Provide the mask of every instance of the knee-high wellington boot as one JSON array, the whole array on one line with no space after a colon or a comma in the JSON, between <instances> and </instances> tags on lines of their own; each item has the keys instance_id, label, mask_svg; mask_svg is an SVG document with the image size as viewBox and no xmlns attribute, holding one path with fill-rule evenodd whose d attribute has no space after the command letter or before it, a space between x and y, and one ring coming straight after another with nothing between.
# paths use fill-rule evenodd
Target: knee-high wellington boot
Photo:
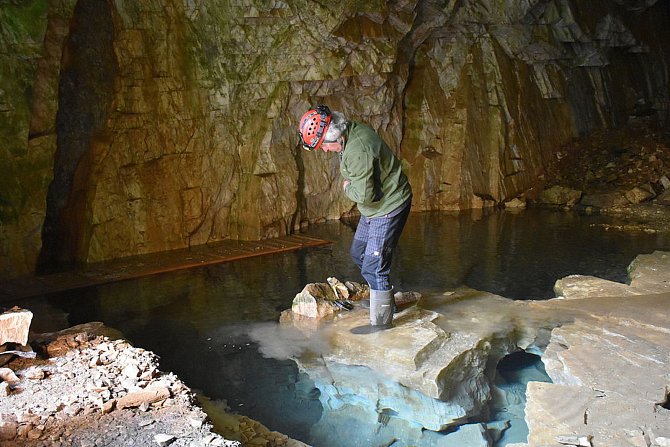
<instances>
[{"instance_id":1,"label":"knee-high wellington boot","mask_svg":"<svg viewBox=\"0 0 670 447\"><path fill-rule=\"evenodd\" d=\"M371 326L391 327L394 311L394 299L392 290L382 291L370 289L370 322Z\"/></svg>"}]
</instances>

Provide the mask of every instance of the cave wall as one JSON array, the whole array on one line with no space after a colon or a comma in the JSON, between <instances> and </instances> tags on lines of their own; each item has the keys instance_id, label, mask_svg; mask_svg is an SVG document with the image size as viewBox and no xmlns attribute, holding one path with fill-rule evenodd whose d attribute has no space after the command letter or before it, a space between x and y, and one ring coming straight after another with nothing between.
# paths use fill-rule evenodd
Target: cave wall
<instances>
[{"instance_id":1,"label":"cave wall","mask_svg":"<svg viewBox=\"0 0 670 447\"><path fill-rule=\"evenodd\" d=\"M80 263L190 246L230 238L258 239L286 234L306 223L337 218L352 211L352 204L341 195L337 156L302 152L297 146L296 121L307 108L320 101L374 126L405 161L415 196L413 211L477 208L503 203L521 195L532 196L541 186L544 166L563 143L597 128L623 125L631 114L653 114L667 121L668 105L669 2L648 0L492 0L458 1L419 0L334 2L245 0L226 2L166 0L141 1L0 0L0 160L7 174L0 177L0 278L57 269Z\"/></svg>"}]
</instances>

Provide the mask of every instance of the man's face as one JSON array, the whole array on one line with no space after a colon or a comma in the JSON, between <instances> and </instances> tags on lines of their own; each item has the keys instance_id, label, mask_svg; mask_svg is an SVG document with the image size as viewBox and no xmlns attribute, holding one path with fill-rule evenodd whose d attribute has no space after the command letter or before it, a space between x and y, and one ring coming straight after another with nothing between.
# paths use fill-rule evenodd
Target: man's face
<instances>
[{"instance_id":1,"label":"man's face","mask_svg":"<svg viewBox=\"0 0 670 447\"><path fill-rule=\"evenodd\" d=\"M326 142L324 141L321 145L321 149L325 152L341 152L342 148L342 146L340 142Z\"/></svg>"}]
</instances>

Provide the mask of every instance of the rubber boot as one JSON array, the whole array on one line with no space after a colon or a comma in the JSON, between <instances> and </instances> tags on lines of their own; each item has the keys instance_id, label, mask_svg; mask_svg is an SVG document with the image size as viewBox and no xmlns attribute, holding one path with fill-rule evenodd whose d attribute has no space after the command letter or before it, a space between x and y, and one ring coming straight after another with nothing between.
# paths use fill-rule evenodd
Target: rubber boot
<instances>
[{"instance_id":1,"label":"rubber boot","mask_svg":"<svg viewBox=\"0 0 670 447\"><path fill-rule=\"evenodd\" d=\"M370 299L365 299L367 300L362 300L359 302L361 307L365 309L370 309ZM401 309L399 308L398 307L395 301L395 294L392 293L393 297L393 302L394 308L393 312L394 314L399 313ZM395 287L391 286L391 292L393 292L394 288ZM399 293L401 292L396 292Z\"/></svg>"},{"instance_id":2,"label":"rubber boot","mask_svg":"<svg viewBox=\"0 0 670 447\"><path fill-rule=\"evenodd\" d=\"M355 334L367 334L390 328L392 327L392 323L394 311L393 290L381 291L370 289L370 325L353 328L351 332Z\"/></svg>"},{"instance_id":3,"label":"rubber boot","mask_svg":"<svg viewBox=\"0 0 670 447\"><path fill-rule=\"evenodd\" d=\"M371 326L385 326L390 327L393 318L394 308L394 301L393 292L392 289L386 291L370 290L370 322Z\"/></svg>"}]
</instances>

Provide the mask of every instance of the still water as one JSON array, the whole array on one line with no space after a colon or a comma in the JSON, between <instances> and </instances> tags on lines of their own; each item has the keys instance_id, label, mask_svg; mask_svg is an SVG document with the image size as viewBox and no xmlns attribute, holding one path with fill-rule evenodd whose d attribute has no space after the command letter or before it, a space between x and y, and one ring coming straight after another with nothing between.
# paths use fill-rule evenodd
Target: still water
<instances>
[{"instance_id":1,"label":"still water","mask_svg":"<svg viewBox=\"0 0 670 447\"><path fill-rule=\"evenodd\" d=\"M122 331L134 344L156 352L161 358L161 369L173 371L192 388L235 411L258 420L270 428L320 447L335 446L330 440L316 437L311 428L322 416L319 392L291 361L281 361L262 357L249 335L253 327L277 321L280 312L290 307L293 298L308 282L325 282L327 277L364 282L347 255L356 224L330 222L312 227L305 233L334 241L329 246L271 255L124 282L46 297L48 303L67 312L69 325L98 320ZM637 254L670 249L670 236L639 232L629 233L606 230L603 224L612 223L612 218L542 210L528 210L523 212L461 213L428 213L411 215L393 260L392 282L397 290L415 290L423 293L440 292L464 285L515 299L546 299L554 296L552 288L556 279L572 274L591 275L622 282L627 280L626 268Z\"/></svg>"}]
</instances>

